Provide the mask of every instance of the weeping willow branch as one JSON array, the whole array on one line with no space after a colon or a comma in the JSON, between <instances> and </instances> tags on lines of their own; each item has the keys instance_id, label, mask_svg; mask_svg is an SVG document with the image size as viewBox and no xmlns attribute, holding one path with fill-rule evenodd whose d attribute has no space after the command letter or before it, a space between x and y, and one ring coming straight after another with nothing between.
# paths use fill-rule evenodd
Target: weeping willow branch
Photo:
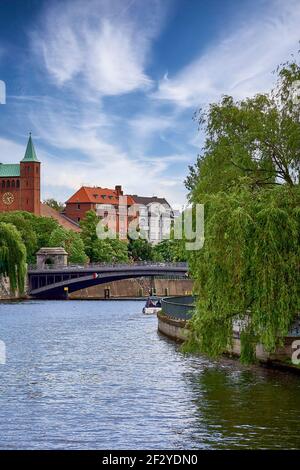
<instances>
[{"instance_id":1,"label":"weeping willow branch","mask_svg":"<svg viewBox=\"0 0 300 470\"><path fill-rule=\"evenodd\" d=\"M0 275L6 276L9 278L11 290L14 293L17 289L20 293L24 293L24 289L26 270L26 249L20 234L13 224L6 223L0 223Z\"/></svg>"},{"instance_id":2,"label":"weeping willow branch","mask_svg":"<svg viewBox=\"0 0 300 470\"><path fill-rule=\"evenodd\" d=\"M208 198L206 206L205 233L205 242L202 250L190 253L189 265L191 274L195 281L195 293L198 297L196 312L191 322L191 342L195 351L195 343L199 350L213 356L224 352L232 340L233 322L236 316L246 326L241 337L244 361L253 359L253 349L256 343L261 343L267 351L274 351L282 338L286 336L293 321L300 311L300 272L299 268L300 252L300 191L299 186L290 187L286 185L270 189L260 190L254 195L250 190L234 191L216 194Z\"/></svg>"}]
</instances>

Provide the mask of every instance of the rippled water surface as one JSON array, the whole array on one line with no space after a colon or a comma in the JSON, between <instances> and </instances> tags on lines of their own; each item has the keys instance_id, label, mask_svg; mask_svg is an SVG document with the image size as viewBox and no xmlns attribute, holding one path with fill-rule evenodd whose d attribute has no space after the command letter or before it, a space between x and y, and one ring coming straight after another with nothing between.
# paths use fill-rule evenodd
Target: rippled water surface
<instances>
[{"instance_id":1,"label":"rippled water surface","mask_svg":"<svg viewBox=\"0 0 300 470\"><path fill-rule=\"evenodd\" d=\"M37 302L11 304L0 304L0 339L7 344L7 364L0 366L0 449L147 449L288 448L300 448L300 377L256 367L246 368L235 361L223 360L214 362L202 357L184 357L177 346L157 333L157 320L155 316L143 316L141 312L143 303L132 301L99 301Z\"/></svg>"}]
</instances>

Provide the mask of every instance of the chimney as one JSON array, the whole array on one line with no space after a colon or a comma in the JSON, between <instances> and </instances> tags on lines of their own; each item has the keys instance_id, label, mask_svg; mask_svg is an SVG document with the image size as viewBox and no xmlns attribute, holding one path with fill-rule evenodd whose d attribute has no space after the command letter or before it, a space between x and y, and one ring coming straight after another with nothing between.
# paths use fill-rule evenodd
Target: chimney
<instances>
[{"instance_id":1,"label":"chimney","mask_svg":"<svg viewBox=\"0 0 300 470\"><path fill-rule=\"evenodd\" d=\"M120 185L116 185L115 188L115 190L117 194L117 196L123 195L122 186Z\"/></svg>"}]
</instances>

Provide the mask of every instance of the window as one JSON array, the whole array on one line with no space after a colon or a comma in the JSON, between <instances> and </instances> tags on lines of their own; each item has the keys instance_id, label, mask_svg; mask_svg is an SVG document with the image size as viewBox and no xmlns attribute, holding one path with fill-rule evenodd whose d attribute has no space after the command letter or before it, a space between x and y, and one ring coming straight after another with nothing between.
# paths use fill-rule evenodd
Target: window
<instances>
[{"instance_id":1,"label":"window","mask_svg":"<svg viewBox=\"0 0 300 470\"><path fill-rule=\"evenodd\" d=\"M13 188L15 188L15 182L13 179L11 186Z\"/></svg>"},{"instance_id":2,"label":"window","mask_svg":"<svg viewBox=\"0 0 300 470\"><path fill-rule=\"evenodd\" d=\"M80 222L81 218L80 220L80 217L77 217L77 222Z\"/></svg>"},{"instance_id":3,"label":"window","mask_svg":"<svg viewBox=\"0 0 300 470\"><path fill-rule=\"evenodd\" d=\"M16 187L19 188L20 186L20 182L18 179L16 182Z\"/></svg>"},{"instance_id":4,"label":"window","mask_svg":"<svg viewBox=\"0 0 300 470\"><path fill-rule=\"evenodd\" d=\"M80 204L77 204L77 210L80 210Z\"/></svg>"},{"instance_id":5,"label":"window","mask_svg":"<svg viewBox=\"0 0 300 470\"><path fill-rule=\"evenodd\" d=\"M2 183L2 188L5 188L5 180L3 180Z\"/></svg>"},{"instance_id":6,"label":"window","mask_svg":"<svg viewBox=\"0 0 300 470\"><path fill-rule=\"evenodd\" d=\"M6 183L6 188L10 188L10 182L9 179Z\"/></svg>"}]
</instances>

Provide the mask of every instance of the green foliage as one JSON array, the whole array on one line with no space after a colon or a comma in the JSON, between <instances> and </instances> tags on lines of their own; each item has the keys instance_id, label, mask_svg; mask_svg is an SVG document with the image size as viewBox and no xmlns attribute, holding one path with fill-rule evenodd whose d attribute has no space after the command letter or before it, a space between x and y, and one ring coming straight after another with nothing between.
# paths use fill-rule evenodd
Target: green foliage
<instances>
[{"instance_id":1,"label":"green foliage","mask_svg":"<svg viewBox=\"0 0 300 470\"><path fill-rule=\"evenodd\" d=\"M210 197L207 203L205 226L205 241L203 249L199 252L191 252L189 268L195 281L195 290L199 297L197 304L197 312L192 321L192 332L191 344L196 342L202 352L215 356L226 350L231 341L232 335L233 321L241 321L243 326L242 343L242 359L245 361L253 359L253 347L257 342L262 343L267 351L273 351L287 333L292 322L300 311L299 298L299 288L300 284L299 265L300 253L299 242L300 224L299 211L300 199L299 186L292 188L282 186L254 193L247 189L226 193L218 193Z\"/></svg>"},{"instance_id":2,"label":"green foliage","mask_svg":"<svg viewBox=\"0 0 300 470\"><path fill-rule=\"evenodd\" d=\"M233 323L238 321L242 327L241 340L241 361L248 362L254 359L255 344L262 343L267 351L274 351L288 332L292 322L299 313L300 285L299 265L300 251L300 199L299 180L300 158L300 108L293 96L293 83L300 78L300 66L295 63L288 63L278 68L278 82L276 87L269 95L260 95L237 102L231 97L224 97L220 103L211 105L206 112L200 111L198 123L206 129L206 140L204 149L195 166L191 168L186 183L192 203L205 203L205 241L203 249L189 253L189 269L195 281L194 290L198 297L196 312L191 322L191 334L185 350L198 350L213 356L219 355L231 346Z\"/></svg>"},{"instance_id":3,"label":"green foliage","mask_svg":"<svg viewBox=\"0 0 300 470\"><path fill-rule=\"evenodd\" d=\"M67 252L69 256L68 261L71 263L85 263L89 260L84 251L84 245L80 235L72 231L64 229L63 227L57 227L52 233L50 237L48 246L57 247L63 247Z\"/></svg>"},{"instance_id":4,"label":"green foliage","mask_svg":"<svg viewBox=\"0 0 300 470\"><path fill-rule=\"evenodd\" d=\"M81 235L84 245L85 252L91 262L127 262L128 258L127 243L117 238L111 238L99 239L97 235L97 227L99 220L96 213L92 210L87 212L84 219L79 223L82 230Z\"/></svg>"},{"instance_id":5,"label":"green foliage","mask_svg":"<svg viewBox=\"0 0 300 470\"><path fill-rule=\"evenodd\" d=\"M49 240L51 235L54 230L60 226L58 222L55 219L47 217L39 217L29 214L32 216L31 221L32 226L36 234L37 238L37 242L38 248L49 246Z\"/></svg>"},{"instance_id":6,"label":"green foliage","mask_svg":"<svg viewBox=\"0 0 300 470\"><path fill-rule=\"evenodd\" d=\"M54 229L60 227L57 221L51 218L37 216L31 213L24 211L13 211L15 212L0 213L0 221L11 223L17 228L21 235L27 250L27 263L35 263L35 253L42 247L49 246L49 238Z\"/></svg>"},{"instance_id":7,"label":"green foliage","mask_svg":"<svg viewBox=\"0 0 300 470\"><path fill-rule=\"evenodd\" d=\"M152 256L155 261L176 262L183 262L187 260L187 253L185 250L184 240L168 239L170 240L164 240L153 247L153 256Z\"/></svg>"},{"instance_id":8,"label":"green foliage","mask_svg":"<svg viewBox=\"0 0 300 470\"><path fill-rule=\"evenodd\" d=\"M98 239L96 230L99 220L95 212L91 210L86 212L85 218L80 221L80 226L82 230L81 235L84 245L86 254L89 258L91 262L98 261L98 254L99 250L98 243Z\"/></svg>"},{"instance_id":9,"label":"green foliage","mask_svg":"<svg viewBox=\"0 0 300 470\"><path fill-rule=\"evenodd\" d=\"M64 204L55 200L56 199L51 198L50 199L44 200L43 203L57 211L60 212L64 209Z\"/></svg>"},{"instance_id":10,"label":"green foliage","mask_svg":"<svg viewBox=\"0 0 300 470\"><path fill-rule=\"evenodd\" d=\"M0 222L0 275L8 276L10 283L10 288L13 293L17 288L21 294L24 292L25 277L26 271L26 248L23 242L20 234L13 224Z\"/></svg>"},{"instance_id":11,"label":"green foliage","mask_svg":"<svg viewBox=\"0 0 300 470\"><path fill-rule=\"evenodd\" d=\"M0 213L0 222L3 222L14 225L20 234L23 242L25 244L27 256L27 263L33 263L35 259L35 254L38 248L37 237L36 233L30 219L26 217L24 212L18 211L12 212Z\"/></svg>"},{"instance_id":12,"label":"green foliage","mask_svg":"<svg viewBox=\"0 0 300 470\"><path fill-rule=\"evenodd\" d=\"M291 186L299 181L300 153L300 107L295 99L293 86L296 80L300 80L300 65L294 62L285 64L278 69L278 82L276 88L269 94L259 95L236 102L231 96L224 96L220 103L212 103L207 110L200 110L197 116L200 128L205 127L206 139L202 154L198 158L195 166L190 168L190 173L186 181L192 201L205 199L207 195L220 191L230 190L237 180L246 176L251 187L260 187L283 181Z\"/></svg>"},{"instance_id":13,"label":"green foliage","mask_svg":"<svg viewBox=\"0 0 300 470\"><path fill-rule=\"evenodd\" d=\"M153 258L152 246L151 245L145 238L139 238L137 239L129 239L128 247L128 251L130 258L131 258L135 261L143 261L152 260Z\"/></svg>"}]
</instances>

